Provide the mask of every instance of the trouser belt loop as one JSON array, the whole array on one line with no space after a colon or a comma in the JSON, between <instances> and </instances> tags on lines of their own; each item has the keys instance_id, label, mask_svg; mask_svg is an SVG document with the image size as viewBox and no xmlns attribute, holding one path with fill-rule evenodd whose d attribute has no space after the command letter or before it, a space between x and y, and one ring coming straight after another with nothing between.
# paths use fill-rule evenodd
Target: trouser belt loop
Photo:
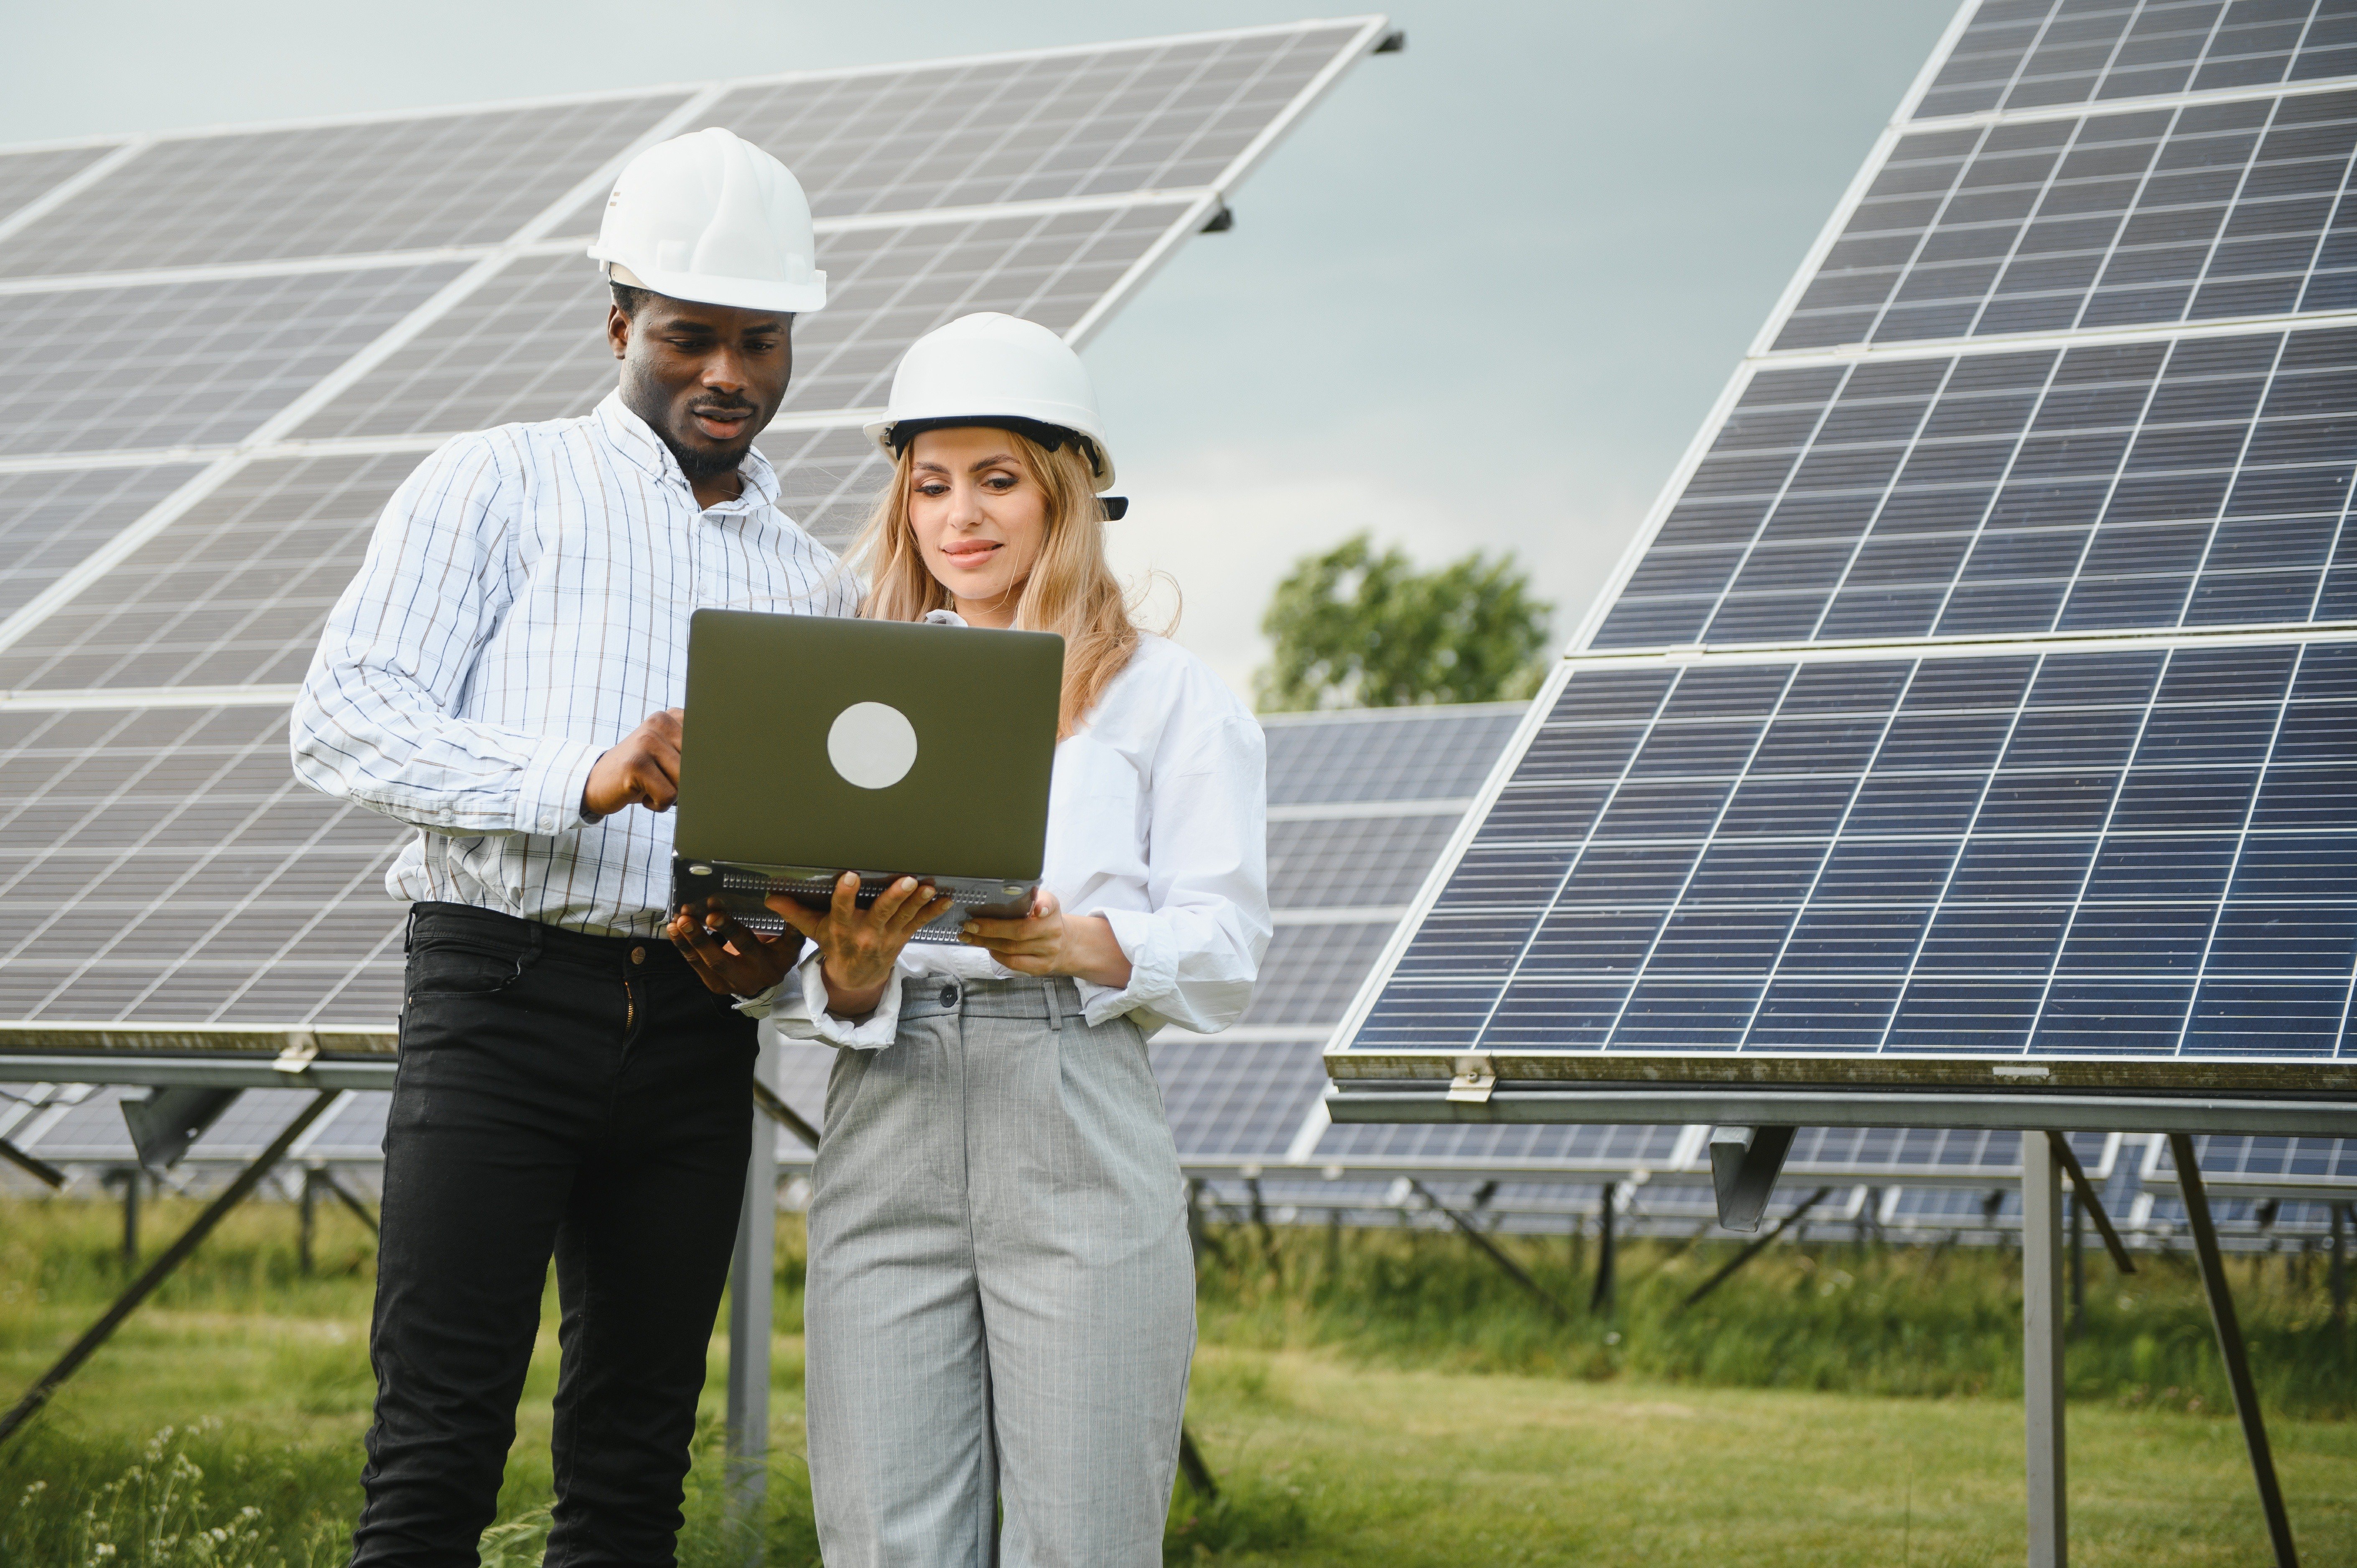
<instances>
[{"instance_id":1,"label":"trouser belt loop","mask_svg":"<svg viewBox=\"0 0 2357 1568\"><path fill-rule=\"evenodd\" d=\"M1051 976L1042 978L1042 993L1045 1003L1048 1025L1052 1031L1061 1032L1061 1013L1055 987L1055 979Z\"/></svg>"},{"instance_id":2,"label":"trouser belt loop","mask_svg":"<svg viewBox=\"0 0 2357 1568\"><path fill-rule=\"evenodd\" d=\"M418 912L418 906L413 902L409 907L404 921L403 950L405 955L412 951L414 941L414 929Z\"/></svg>"}]
</instances>

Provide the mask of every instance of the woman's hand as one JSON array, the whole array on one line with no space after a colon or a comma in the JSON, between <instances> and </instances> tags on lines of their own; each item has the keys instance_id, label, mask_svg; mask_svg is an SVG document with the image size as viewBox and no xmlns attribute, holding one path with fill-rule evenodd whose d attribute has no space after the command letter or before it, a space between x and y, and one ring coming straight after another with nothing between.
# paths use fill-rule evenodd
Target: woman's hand
<instances>
[{"instance_id":1,"label":"woman's hand","mask_svg":"<svg viewBox=\"0 0 2357 1568\"><path fill-rule=\"evenodd\" d=\"M951 908L952 900L913 878L902 877L889 886L866 912L856 908L859 876L846 872L836 883L829 908L823 914L812 911L787 894L771 895L765 902L798 932L819 947L830 1012L840 1017L860 1017L873 1011L892 979L897 957L918 929Z\"/></svg>"},{"instance_id":2,"label":"woman's hand","mask_svg":"<svg viewBox=\"0 0 2357 1568\"><path fill-rule=\"evenodd\" d=\"M1065 916L1053 894L1043 887L1037 892L1030 918L1020 919L972 919L961 926L960 941L984 948L1010 971L1034 975L1069 975L1118 991L1128 984L1133 968L1114 937L1110 923L1099 916Z\"/></svg>"},{"instance_id":3,"label":"woman's hand","mask_svg":"<svg viewBox=\"0 0 2357 1568\"><path fill-rule=\"evenodd\" d=\"M725 912L720 899L714 897L700 915L692 906L683 906L665 928L665 933L707 986L717 994L756 996L780 983L801 953L802 938L790 932L770 939L751 931Z\"/></svg>"}]
</instances>

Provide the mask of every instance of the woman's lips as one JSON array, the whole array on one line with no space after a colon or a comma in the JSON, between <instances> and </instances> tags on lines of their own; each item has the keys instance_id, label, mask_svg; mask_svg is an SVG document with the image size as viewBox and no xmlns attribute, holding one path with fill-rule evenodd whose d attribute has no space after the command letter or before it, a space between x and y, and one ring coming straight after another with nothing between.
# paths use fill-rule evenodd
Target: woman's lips
<instances>
[{"instance_id":1,"label":"woman's lips","mask_svg":"<svg viewBox=\"0 0 2357 1568\"><path fill-rule=\"evenodd\" d=\"M987 562L1001 547L997 542L975 541L945 545L942 547L941 553L951 564L964 567L978 566Z\"/></svg>"}]
</instances>

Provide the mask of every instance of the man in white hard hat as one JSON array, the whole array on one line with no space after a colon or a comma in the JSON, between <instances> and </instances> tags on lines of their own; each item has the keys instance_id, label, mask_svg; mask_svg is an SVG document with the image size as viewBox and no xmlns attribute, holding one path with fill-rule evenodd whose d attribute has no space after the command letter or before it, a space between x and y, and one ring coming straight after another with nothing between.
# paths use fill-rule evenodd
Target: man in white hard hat
<instances>
[{"instance_id":1,"label":"man in white hard hat","mask_svg":"<svg viewBox=\"0 0 2357 1568\"><path fill-rule=\"evenodd\" d=\"M664 939L688 617L699 606L848 615L856 605L829 553L776 508L776 476L751 444L779 408L791 376L792 318L824 303L807 200L782 164L724 130L708 129L645 150L619 175L596 247L614 295L606 331L621 367L619 388L587 416L465 435L428 457L386 505L361 571L334 610L292 716L294 766L307 783L414 826L386 882L410 904L400 1066L388 1120L372 1359L379 1380L355 1564L470 1564L495 1506L553 1254L563 1312L553 1447L556 1495L546 1563L572 1567L671 1563L695 1408L739 1209L748 1144L755 1023L705 988Z\"/></svg>"}]
</instances>

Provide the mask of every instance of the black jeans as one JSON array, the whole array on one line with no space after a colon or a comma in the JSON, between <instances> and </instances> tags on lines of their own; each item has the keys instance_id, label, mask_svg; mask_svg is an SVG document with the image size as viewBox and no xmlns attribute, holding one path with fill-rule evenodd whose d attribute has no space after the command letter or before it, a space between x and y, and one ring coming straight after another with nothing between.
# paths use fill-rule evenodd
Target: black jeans
<instances>
[{"instance_id":1,"label":"black jeans","mask_svg":"<svg viewBox=\"0 0 2357 1568\"><path fill-rule=\"evenodd\" d=\"M671 1565L694 1416L737 1223L749 1145L755 1025L705 989L667 941L591 937L460 905L418 904L411 920L399 1067L386 1130L381 1249L371 1351L378 1382L354 1564L474 1565L478 1535L492 1520L553 1252L559 1283L561 1364L552 1443L556 1498L546 1563L566 1567Z\"/></svg>"}]
</instances>

